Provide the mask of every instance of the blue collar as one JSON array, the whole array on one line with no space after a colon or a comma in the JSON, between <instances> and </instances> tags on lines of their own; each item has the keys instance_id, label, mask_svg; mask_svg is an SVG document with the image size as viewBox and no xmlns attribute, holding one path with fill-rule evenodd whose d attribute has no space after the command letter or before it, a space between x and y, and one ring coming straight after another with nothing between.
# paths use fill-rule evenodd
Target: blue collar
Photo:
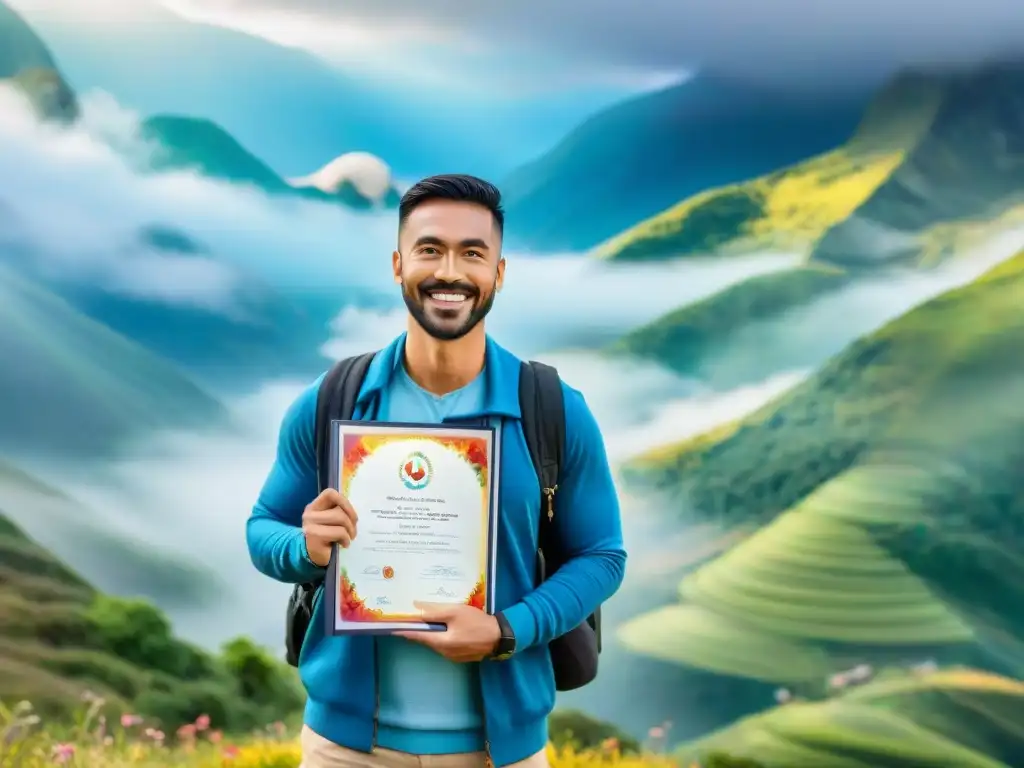
<instances>
[{"instance_id":1,"label":"blue collar","mask_svg":"<svg viewBox=\"0 0 1024 768\"><path fill-rule=\"evenodd\" d=\"M488 336L486 342L484 374L485 380L485 412L479 416L489 415L521 419L518 391L521 360L500 346ZM359 406L364 406L390 384L392 377L403 363L406 335L404 331L376 355L367 371L357 402Z\"/></svg>"}]
</instances>

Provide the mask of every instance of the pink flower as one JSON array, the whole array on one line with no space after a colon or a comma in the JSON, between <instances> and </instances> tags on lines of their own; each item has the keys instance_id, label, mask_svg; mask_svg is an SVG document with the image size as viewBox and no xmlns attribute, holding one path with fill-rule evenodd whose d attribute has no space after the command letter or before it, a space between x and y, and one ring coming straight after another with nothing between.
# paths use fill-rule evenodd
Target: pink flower
<instances>
[{"instance_id":1,"label":"pink flower","mask_svg":"<svg viewBox=\"0 0 1024 768\"><path fill-rule=\"evenodd\" d=\"M235 757L239 754L239 748L233 745L228 745L223 748L222 752L222 756L227 759L231 759Z\"/></svg>"},{"instance_id":2,"label":"pink flower","mask_svg":"<svg viewBox=\"0 0 1024 768\"><path fill-rule=\"evenodd\" d=\"M120 723L123 728L129 728L140 725L144 722L142 716L131 714L122 714L120 718Z\"/></svg>"},{"instance_id":3,"label":"pink flower","mask_svg":"<svg viewBox=\"0 0 1024 768\"><path fill-rule=\"evenodd\" d=\"M648 732L648 737L652 739L660 739L664 737L665 733L664 729L659 726L655 726L650 728Z\"/></svg>"},{"instance_id":4,"label":"pink flower","mask_svg":"<svg viewBox=\"0 0 1024 768\"><path fill-rule=\"evenodd\" d=\"M177 731L177 738L184 740L190 740L195 737L197 730L197 726L194 724L184 724Z\"/></svg>"},{"instance_id":5,"label":"pink flower","mask_svg":"<svg viewBox=\"0 0 1024 768\"><path fill-rule=\"evenodd\" d=\"M614 752L618 750L620 746L619 740L613 737L608 738L604 739L601 745L603 750L607 752Z\"/></svg>"},{"instance_id":6,"label":"pink flower","mask_svg":"<svg viewBox=\"0 0 1024 768\"><path fill-rule=\"evenodd\" d=\"M66 763L74 757L75 749L72 744L63 743L55 745L53 752L53 760L57 763Z\"/></svg>"},{"instance_id":7,"label":"pink flower","mask_svg":"<svg viewBox=\"0 0 1024 768\"><path fill-rule=\"evenodd\" d=\"M210 716L203 714L196 719L195 724L197 731L204 731L210 728L211 721Z\"/></svg>"},{"instance_id":8,"label":"pink flower","mask_svg":"<svg viewBox=\"0 0 1024 768\"><path fill-rule=\"evenodd\" d=\"M208 733L207 737L210 742L216 744L221 742L223 737L221 730L213 730Z\"/></svg>"}]
</instances>

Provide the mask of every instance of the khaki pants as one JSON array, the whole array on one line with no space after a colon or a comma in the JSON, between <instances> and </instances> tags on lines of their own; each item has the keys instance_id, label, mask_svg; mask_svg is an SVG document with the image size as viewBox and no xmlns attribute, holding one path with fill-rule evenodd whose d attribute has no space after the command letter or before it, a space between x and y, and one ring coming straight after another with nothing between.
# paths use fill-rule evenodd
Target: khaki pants
<instances>
[{"instance_id":1,"label":"khaki pants","mask_svg":"<svg viewBox=\"0 0 1024 768\"><path fill-rule=\"evenodd\" d=\"M303 760L300 768L483 768L486 763L484 752L437 755L416 755L377 747L372 754L352 750L335 744L317 734L307 726L303 726L301 737ZM546 751L542 750L534 755L506 768L549 768Z\"/></svg>"}]
</instances>

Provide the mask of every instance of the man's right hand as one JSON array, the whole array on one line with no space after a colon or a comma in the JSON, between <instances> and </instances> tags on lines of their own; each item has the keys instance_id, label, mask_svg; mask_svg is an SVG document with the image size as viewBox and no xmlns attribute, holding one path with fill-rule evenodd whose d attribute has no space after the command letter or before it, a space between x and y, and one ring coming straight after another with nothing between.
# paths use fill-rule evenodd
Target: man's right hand
<instances>
[{"instance_id":1,"label":"man's right hand","mask_svg":"<svg viewBox=\"0 0 1024 768\"><path fill-rule=\"evenodd\" d=\"M302 527L309 559L317 565L324 567L328 565L333 545L337 543L347 548L356 535L357 516L349 501L337 489L327 489L305 508L302 519Z\"/></svg>"}]
</instances>

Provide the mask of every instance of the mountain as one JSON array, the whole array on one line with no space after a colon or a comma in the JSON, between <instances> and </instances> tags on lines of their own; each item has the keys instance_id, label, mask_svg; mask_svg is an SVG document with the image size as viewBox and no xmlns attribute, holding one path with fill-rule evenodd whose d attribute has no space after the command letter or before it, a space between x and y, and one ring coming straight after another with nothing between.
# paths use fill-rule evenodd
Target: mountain
<instances>
[{"instance_id":1,"label":"mountain","mask_svg":"<svg viewBox=\"0 0 1024 768\"><path fill-rule=\"evenodd\" d=\"M990 219L1024 200L1024 60L994 63L972 71L939 75L942 85L942 99L927 132L922 136L897 169L858 206L852 215L826 232L813 251L813 259L839 264L858 263L870 251L872 259L885 261L915 259L921 246L915 236L947 221Z\"/></svg>"},{"instance_id":2,"label":"mountain","mask_svg":"<svg viewBox=\"0 0 1024 768\"><path fill-rule=\"evenodd\" d=\"M391 182L390 171L382 161L367 153L351 153L374 159L386 172L384 187L377 195L364 194L351 180L335 172L331 188L308 184L291 184L244 147L225 130L210 120L172 115L156 115L143 120L139 132L139 137L153 147L144 170L159 171L188 169L196 171L210 178L238 184L251 185L269 194L292 196L327 202L339 202L351 208L362 210L380 206L393 207L397 206L397 193ZM339 171L347 170L344 162ZM345 155L333 162L349 157Z\"/></svg>"},{"instance_id":3,"label":"mountain","mask_svg":"<svg viewBox=\"0 0 1024 768\"><path fill-rule=\"evenodd\" d=\"M267 193L287 193L292 189L279 175L245 148L222 128L210 120L170 115L160 115L147 118L140 125L139 135L145 141L156 145L149 161L151 170L193 169L211 178L237 183L254 185Z\"/></svg>"},{"instance_id":4,"label":"mountain","mask_svg":"<svg viewBox=\"0 0 1024 768\"><path fill-rule=\"evenodd\" d=\"M847 768L937 768L952 766L987 768L1015 768L1024 752L1024 737L1018 725L1024 717L1024 683L963 667L915 674L890 674L827 700L789 703L754 716L681 748L674 754L681 765L695 765L706 755L719 752L756 761L767 768L793 768L797 766L833 766Z\"/></svg>"},{"instance_id":5,"label":"mountain","mask_svg":"<svg viewBox=\"0 0 1024 768\"><path fill-rule=\"evenodd\" d=\"M994 235L1019 225L1024 213L1024 165L1017 164L1013 137L1020 133L1016 106L1024 96L1024 68L1004 64L963 72L908 72L897 77L877 95L853 138L839 149L759 179L703 192L604 243L595 254L612 260L639 261L700 255L715 251L722 255L780 251L801 253L808 263L788 271L749 279L699 303L682 307L625 336L612 351L655 359L688 375L709 367L709 357L743 335L755 334L766 321L779 320L841 288L868 280L902 279L909 270L927 270L941 262L983 252ZM763 368L747 365L747 379L740 370L722 378L722 385L734 385L767 375Z\"/></svg>"},{"instance_id":6,"label":"mountain","mask_svg":"<svg viewBox=\"0 0 1024 768\"><path fill-rule=\"evenodd\" d=\"M600 258L630 261L656 260L717 252L725 254L768 250L798 251L842 267L870 267L879 262L918 261L936 235L937 224L991 220L1024 200L1024 145L1020 147L1024 62L1006 62L963 71L907 71L896 76L874 97L852 138L840 147L758 178L702 191L603 242L593 253Z\"/></svg>"},{"instance_id":7,"label":"mountain","mask_svg":"<svg viewBox=\"0 0 1024 768\"><path fill-rule=\"evenodd\" d=\"M623 95L624 87L570 91L546 89L514 99L482 78L485 87L467 91L451 83L429 86L416 79L411 85L390 71L378 76L348 73L303 50L215 24L184 18L155 0L119 3L115 12L96 12L89 3L68 3L61 0L14 0L59 57L70 82L80 94L96 89L109 93L121 104L142 115L165 114L202 116L221 126L281 174L289 177L307 173L330 157L361 150L387 159L398 178L413 179L436 173L469 172L495 179L553 142L584 115ZM467 100L474 104L474 119L464 117ZM410 120L409 115L432 115L430 120Z\"/></svg>"},{"instance_id":8,"label":"mountain","mask_svg":"<svg viewBox=\"0 0 1024 768\"><path fill-rule=\"evenodd\" d=\"M766 250L806 252L828 229L849 217L901 164L931 126L942 98L942 82L936 77L900 75L879 92L867 108L854 134L840 147L750 180L704 190L605 241L593 252L598 258L627 261L648 261L718 252L733 253Z\"/></svg>"},{"instance_id":9,"label":"mountain","mask_svg":"<svg viewBox=\"0 0 1024 768\"><path fill-rule=\"evenodd\" d=\"M111 290L103 283L78 280L61 280L51 274L42 274L27 260L23 260L22 270L44 285L48 291L94 323L98 323L140 348L174 365L179 371L205 389L219 394L249 392L267 379L285 376L314 377L324 370L326 362L319 349L331 336L330 325L347 297L327 291L308 289L288 292L272 287L191 237L172 227L153 225L144 229L133 243L119 244L127 253L153 251L170 258L206 258L228 266L236 283L229 307L206 308L190 304L153 300Z\"/></svg>"},{"instance_id":10,"label":"mountain","mask_svg":"<svg viewBox=\"0 0 1024 768\"><path fill-rule=\"evenodd\" d=\"M45 547L48 553L60 558L62 564L89 578L90 583L111 594L150 599L165 607L186 609L209 608L215 598L219 577L207 567L184 556L114 532L104 509L101 513L54 486L62 483L58 472L54 472L49 482L45 482L0 459L0 527L6 522L16 526ZM13 568L24 558L0 540L0 548L7 552L0 562Z\"/></svg>"},{"instance_id":11,"label":"mountain","mask_svg":"<svg viewBox=\"0 0 1024 768\"><path fill-rule=\"evenodd\" d=\"M96 321L91 320L46 289L16 274L9 265L0 264L0 354L10 363L0 381L0 453L28 456L63 454L78 457L108 455L124 447L132 439L158 428L202 428L224 422L227 416L222 406L171 364Z\"/></svg>"},{"instance_id":12,"label":"mountain","mask_svg":"<svg viewBox=\"0 0 1024 768\"><path fill-rule=\"evenodd\" d=\"M694 440L640 457L625 470L626 481L660 491L683 520L753 532L683 578L680 604L664 606L622 627L622 638L634 651L686 665L781 683L811 686L853 659L904 659L922 654L1016 675L1024 671L1024 620L1015 608L1024 596L1024 566L1017 555L1024 546L1024 418L1018 405L1024 388L1024 359L1017 352L1024 343L1024 255L1023 251L971 283L925 303L851 345L808 380L747 417Z\"/></svg>"},{"instance_id":13,"label":"mountain","mask_svg":"<svg viewBox=\"0 0 1024 768\"><path fill-rule=\"evenodd\" d=\"M688 81L659 91L638 96L600 112L576 128L548 153L514 172L500 184L505 197L510 241L542 251L587 249L700 190L758 176L832 148L846 140L856 126L868 97L807 98L768 90L712 74L702 74Z\"/></svg>"},{"instance_id":14,"label":"mountain","mask_svg":"<svg viewBox=\"0 0 1024 768\"><path fill-rule=\"evenodd\" d=\"M609 353L653 360L677 372L712 377L707 365L708 358L720 351L743 330L779 316L783 311L804 305L812 300L821 298L850 284L852 278L846 271L825 265L807 264L794 268L752 277L692 304L686 305L628 333L607 347ZM733 384L743 383L741 379L727 382Z\"/></svg>"},{"instance_id":15,"label":"mountain","mask_svg":"<svg viewBox=\"0 0 1024 768\"><path fill-rule=\"evenodd\" d=\"M0 81L9 79L26 94L41 117L63 121L73 121L78 115L78 104L74 93L61 74L53 57L44 43L24 19L5 3L0 2Z\"/></svg>"}]
</instances>

